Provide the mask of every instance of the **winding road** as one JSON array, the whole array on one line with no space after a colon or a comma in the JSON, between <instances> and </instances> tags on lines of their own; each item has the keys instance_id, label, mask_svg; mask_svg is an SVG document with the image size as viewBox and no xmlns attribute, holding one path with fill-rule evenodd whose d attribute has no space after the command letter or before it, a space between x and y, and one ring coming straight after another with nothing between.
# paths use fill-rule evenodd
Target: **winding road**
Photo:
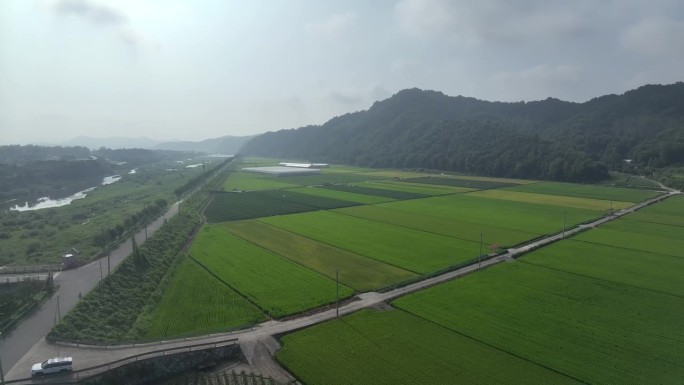
<instances>
[{"instance_id":1,"label":"winding road","mask_svg":"<svg viewBox=\"0 0 684 385\"><path fill-rule=\"evenodd\" d=\"M48 357L64 355L74 357L75 369L85 368L105 364L126 357L159 349L185 346L199 343L224 341L228 338L237 338L250 365L265 375L272 376L275 380L285 382L293 380L289 374L272 361L271 356L280 347L273 336L303 328L336 318L339 310L339 316L350 314L364 308L373 307L407 294L441 283L451 280L505 261L510 261L530 251L610 221L672 196L681 192L668 188L668 192L626 209L620 210L590 223L584 224L509 250L504 254L434 277L383 293L373 292L362 293L347 301L337 309L334 308L281 321L268 321L247 330L211 335L189 339L163 341L157 343L102 347L56 344L47 343L44 338L39 338L50 330L54 305L47 304L41 312L47 312L47 324L41 325L42 329L25 330L32 333L33 346L12 367L6 375L6 380L25 378L30 372L31 365ZM60 295L74 295L74 289L65 289ZM64 278L78 280L85 272ZM71 298L71 307L76 301Z\"/></svg>"}]
</instances>

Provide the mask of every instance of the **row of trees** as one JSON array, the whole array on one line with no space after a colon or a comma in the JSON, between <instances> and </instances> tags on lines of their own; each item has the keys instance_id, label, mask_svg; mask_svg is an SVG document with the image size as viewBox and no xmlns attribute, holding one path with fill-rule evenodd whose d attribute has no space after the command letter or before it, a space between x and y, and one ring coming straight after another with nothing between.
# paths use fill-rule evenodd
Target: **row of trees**
<instances>
[{"instance_id":1,"label":"row of trees","mask_svg":"<svg viewBox=\"0 0 684 385\"><path fill-rule=\"evenodd\" d=\"M161 199L157 199L153 204L147 205L141 210L126 218L123 223L120 223L110 227L104 228L103 226L102 232L97 234L93 238L93 245L100 248L103 248L120 240L128 233L132 232L136 229L147 224L152 219L162 214L168 206L167 200Z\"/></svg>"}]
</instances>

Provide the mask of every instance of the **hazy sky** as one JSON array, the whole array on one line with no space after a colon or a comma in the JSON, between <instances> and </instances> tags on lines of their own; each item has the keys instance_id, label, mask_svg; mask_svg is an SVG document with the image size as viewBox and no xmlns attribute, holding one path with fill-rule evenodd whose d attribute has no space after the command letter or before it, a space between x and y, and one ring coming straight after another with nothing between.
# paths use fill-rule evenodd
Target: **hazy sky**
<instances>
[{"instance_id":1,"label":"hazy sky","mask_svg":"<svg viewBox=\"0 0 684 385\"><path fill-rule=\"evenodd\" d=\"M81 135L99 137L122 136L193 140L230 135L243 135L324 122L334 116L367 108L402 89L415 87L490 100L512 101L554 98L581 102L603 94L623 92L647 83L671 83L684 80L684 0L478 0L248 1L102 0L0 0L0 144L62 141Z\"/></svg>"}]
</instances>

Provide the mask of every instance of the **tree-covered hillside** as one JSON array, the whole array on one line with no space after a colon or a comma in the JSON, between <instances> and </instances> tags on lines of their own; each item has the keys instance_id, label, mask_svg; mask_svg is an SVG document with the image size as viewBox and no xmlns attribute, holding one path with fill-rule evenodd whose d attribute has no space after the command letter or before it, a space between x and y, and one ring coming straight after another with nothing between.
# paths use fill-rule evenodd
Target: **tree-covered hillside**
<instances>
[{"instance_id":1,"label":"tree-covered hillside","mask_svg":"<svg viewBox=\"0 0 684 385\"><path fill-rule=\"evenodd\" d=\"M263 134L246 144L241 150L242 154L381 167L427 168L498 176L588 182L606 178L608 169L619 169L636 164L653 168L684 163L684 82L671 85L650 85L619 95L609 95L593 99L585 103L572 103L550 98L542 101L510 103L484 101L460 96L450 97L439 92L414 89L404 90L390 98L376 103L368 110L336 117L321 126L312 126ZM625 159L635 160L632 165L626 164Z\"/></svg>"}]
</instances>

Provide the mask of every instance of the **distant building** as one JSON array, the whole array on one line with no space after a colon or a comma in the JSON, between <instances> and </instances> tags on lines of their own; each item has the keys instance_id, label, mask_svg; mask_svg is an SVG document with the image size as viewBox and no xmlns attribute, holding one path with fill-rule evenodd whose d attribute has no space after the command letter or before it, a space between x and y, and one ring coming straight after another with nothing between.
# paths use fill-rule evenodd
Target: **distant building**
<instances>
[{"instance_id":1,"label":"distant building","mask_svg":"<svg viewBox=\"0 0 684 385\"><path fill-rule=\"evenodd\" d=\"M279 165L282 166L286 167L305 168L325 168L329 167L329 165L324 163L298 163L280 162Z\"/></svg>"},{"instance_id":2,"label":"distant building","mask_svg":"<svg viewBox=\"0 0 684 385\"><path fill-rule=\"evenodd\" d=\"M266 174L277 176L298 176L320 174L320 169L312 168L291 167L283 166L275 166L271 167L252 167L242 168L241 171L261 173Z\"/></svg>"}]
</instances>

